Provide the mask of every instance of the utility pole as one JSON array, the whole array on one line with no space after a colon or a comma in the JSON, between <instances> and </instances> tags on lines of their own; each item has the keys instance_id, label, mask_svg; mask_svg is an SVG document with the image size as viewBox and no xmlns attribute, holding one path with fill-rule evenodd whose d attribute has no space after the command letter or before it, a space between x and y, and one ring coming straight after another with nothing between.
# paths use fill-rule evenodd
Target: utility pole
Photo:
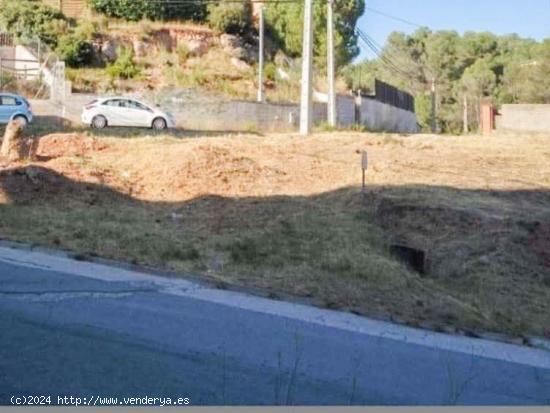
<instances>
[{"instance_id":1,"label":"utility pole","mask_svg":"<svg viewBox=\"0 0 550 413\"><path fill-rule=\"evenodd\" d=\"M334 47L334 29L333 4L334 0L327 0L327 66L328 88L328 92L327 121L330 127L336 127L337 123L336 101L335 80L335 70Z\"/></svg>"},{"instance_id":2,"label":"utility pole","mask_svg":"<svg viewBox=\"0 0 550 413\"><path fill-rule=\"evenodd\" d=\"M431 120L432 126L431 124L432 133L437 133L437 126L436 109L437 111L436 104L436 81L435 77L432 78L431 89Z\"/></svg>"},{"instance_id":3,"label":"utility pole","mask_svg":"<svg viewBox=\"0 0 550 413\"><path fill-rule=\"evenodd\" d=\"M258 102L264 102L264 53L265 30L264 13L264 4L260 5L259 26L259 60L258 89L258 93L257 98Z\"/></svg>"},{"instance_id":4,"label":"utility pole","mask_svg":"<svg viewBox=\"0 0 550 413\"><path fill-rule=\"evenodd\" d=\"M306 136L310 134L312 126L312 102L313 52L313 0L304 0L304 29L303 42L302 65L301 98L300 123L300 134Z\"/></svg>"},{"instance_id":5,"label":"utility pole","mask_svg":"<svg viewBox=\"0 0 550 413\"><path fill-rule=\"evenodd\" d=\"M464 94L463 101L463 130L465 134L469 134L469 116L468 99L466 94Z\"/></svg>"}]
</instances>

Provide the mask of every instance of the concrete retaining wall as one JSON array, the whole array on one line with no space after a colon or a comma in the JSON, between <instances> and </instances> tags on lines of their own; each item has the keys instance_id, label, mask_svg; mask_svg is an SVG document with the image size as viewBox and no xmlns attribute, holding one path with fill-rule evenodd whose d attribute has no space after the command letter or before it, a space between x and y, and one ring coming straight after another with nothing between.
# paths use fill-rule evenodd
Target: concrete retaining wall
<instances>
[{"instance_id":1,"label":"concrete retaining wall","mask_svg":"<svg viewBox=\"0 0 550 413\"><path fill-rule=\"evenodd\" d=\"M163 103L162 107L174 115L178 127L194 130L251 131L296 131L299 125L300 113L299 104L281 104L261 103L249 101L233 101L189 99L177 99L172 101ZM340 126L348 127L360 122L371 129L380 131L412 133L417 132L416 114L372 100L363 99L360 107L356 106L356 99L352 96L339 96L337 102L338 122ZM43 105L38 102L34 107L44 109L38 115L49 116L60 113L69 121L79 123L82 107L94 98L94 95L74 94L68 96L63 108L52 106L48 103ZM326 122L327 116L327 103L314 103L313 118L315 124Z\"/></svg>"},{"instance_id":2,"label":"concrete retaining wall","mask_svg":"<svg viewBox=\"0 0 550 413\"><path fill-rule=\"evenodd\" d=\"M540 104L511 104L509 105L503 105L499 116L496 117L496 126L497 130L521 131L526 132L550 132L550 105Z\"/></svg>"},{"instance_id":3,"label":"concrete retaining wall","mask_svg":"<svg viewBox=\"0 0 550 413\"><path fill-rule=\"evenodd\" d=\"M13 47L0 47L0 58L3 59L8 59L8 61L3 61L2 64L3 67L12 68L14 67L14 64L13 59L15 59L15 48Z\"/></svg>"},{"instance_id":4,"label":"concrete retaining wall","mask_svg":"<svg viewBox=\"0 0 550 413\"><path fill-rule=\"evenodd\" d=\"M31 78L38 77L40 73L40 64L37 59L35 55L30 52L25 46L17 45L15 48L15 69L23 73L27 73L27 78Z\"/></svg>"},{"instance_id":5,"label":"concrete retaining wall","mask_svg":"<svg viewBox=\"0 0 550 413\"><path fill-rule=\"evenodd\" d=\"M173 114L179 126L187 129L208 130L281 130L294 129L299 119L299 108L294 105L283 105L263 104L255 102L241 101L220 101L216 102L184 102L177 104L171 104L169 109Z\"/></svg>"},{"instance_id":6,"label":"concrete retaining wall","mask_svg":"<svg viewBox=\"0 0 550 413\"><path fill-rule=\"evenodd\" d=\"M170 104L170 110L176 118L179 126L190 129L229 130L256 130L269 131L296 130L299 123L300 113L299 104L276 104L241 101L191 102L183 102ZM408 132L413 133L418 131L416 114L373 100L365 99L360 103L360 110L357 110L355 97L342 95L337 97L337 117L339 126L348 127L358 123L362 123L371 129L392 132ZM316 124L326 122L327 116L327 103L314 103L313 120ZM361 113L361 119L357 119L357 113Z\"/></svg>"},{"instance_id":7,"label":"concrete retaining wall","mask_svg":"<svg viewBox=\"0 0 550 413\"><path fill-rule=\"evenodd\" d=\"M366 98L358 98L359 123L374 131L385 131L405 133L414 133L419 132L419 128L416 116L416 114L393 106L382 103L374 99Z\"/></svg>"},{"instance_id":8,"label":"concrete retaining wall","mask_svg":"<svg viewBox=\"0 0 550 413\"><path fill-rule=\"evenodd\" d=\"M337 120L339 125L344 127L348 127L357 123L356 116L356 104L354 96L337 96Z\"/></svg>"}]
</instances>

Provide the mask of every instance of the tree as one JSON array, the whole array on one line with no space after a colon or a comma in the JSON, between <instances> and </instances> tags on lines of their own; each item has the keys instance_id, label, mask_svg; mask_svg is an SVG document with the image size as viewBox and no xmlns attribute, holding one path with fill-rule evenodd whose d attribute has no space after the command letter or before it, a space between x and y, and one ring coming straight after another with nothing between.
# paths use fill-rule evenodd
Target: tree
<instances>
[{"instance_id":1,"label":"tree","mask_svg":"<svg viewBox=\"0 0 550 413\"><path fill-rule=\"evenodd\" d=\"M137 21L141 19L146 18L153 20L168 19L179 19L202 20L206 17L206 3L199 1L180 4L176 2L152 0L89 0L90 5L95 11L106 15L110 17L114 17L132 21Z\"/></svg>"},{"instance_id":2,"label":"tree","mask_svg":"<svg viewBox=\"0 0 550 413\"><path fill-rule=\"evenodd\" d=\"M411 93L415 96L417 112L420 124L428 130L430 118L430 82L435 78L437 93L437 120L443 131L455 132L462 130L464 109L469 107L471 121L475 122L478 116L476 109L480 99L486 98L496 103L550 103L550 39L541 43L515 35L499 36L486 32L478 33L468 32L461 36L451 31L433 31L422 27L410 35L398 32L392 33L383 48L380 56L367 64L362 62L346 68L342 71L349 86L355 88L359 79L369 79L376 77Z\"/></svg>"},{"instance_id":3,"label":"tree","mask_svg":"<svg viewBox=\"0 0 550 413\"><path fill-rule=\"evenodd\" d=\"M0 24L12 33L21 38L30 38L37 37L47 45L56 48L59 35L67 34L69 30L69 25L64 15L55 9L41 3L27 0L4 0L0 9Z\"/></svg>"},{"instance_id":4,"label":"tree","mask_svg":"<svg viewBox=\"0 0 550 413\"><path fill-rule=\"evenodd\" d=\"M497 85L497 77L488 61L484 59L476 61L465 70L461 78L461 84L463 92L468 96L480 99L484 97L489 97L493 96Z\"/></svg>"},{"instance_id":5,"label":"tree","mask_svg":"<svg viewBox=\"0 0 550 413\"><path fill-rule=\"evenodd\" d=\"M550 39L546 39L543 43L536 46L533 50L532 59L514 62L505 71L503 81L503 100L509 103L535 103L550 104Z\"/></svg>"},{"instance_id":6,"label":"tree","mask_svg":"<svg viewBox=\"0 0 550 413\"><path fill-rule=\"evenodd\" d=\"M273 2L266 7L266 21L269 34L291 57L299 57L302 53L303 19L303 3L279 3ZM343 65L348 63L359 54L359 50L355 28L358 19L364 12L364 0L334 0L335 19L335 56L337 65ZM326 2L314 2L314 53L316 57L316 66L321 67L326 67L327 40L326 35Z\"/></svg>"},{"instance_id":7,"label":"tree","mask_svg":"<svg viewBox=\"0 0 550 413\"><path fill-rule=\"evenodd\" d=\"M233 34L241 34L246 33L251 29L252 25L251 17L252 13L251 2L231 3L218 2L208 6L208 19L211 26L220 31Z\"/></svg>"}]
</instances>

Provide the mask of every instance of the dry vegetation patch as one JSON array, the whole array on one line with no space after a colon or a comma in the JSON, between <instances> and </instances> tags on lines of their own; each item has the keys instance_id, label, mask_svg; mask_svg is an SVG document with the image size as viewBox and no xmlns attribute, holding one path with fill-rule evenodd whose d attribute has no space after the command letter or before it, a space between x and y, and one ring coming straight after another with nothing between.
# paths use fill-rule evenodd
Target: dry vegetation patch
<instances>
[{"instance_id":1,"label":"dry vegetation patch","mask_svg":"<svg viewBox=\"0 0 550 413\"><path fill-rule=\"evenodd\" d=\"M247 135L179 139L161 136L121 139L74 134L59 134L42 137L37 146L38 161L14 163L0 170L0 234L6 238L64 247L75 251L195 273L217 281L260 288L275 296L283 294L306 297L316 304L438 329L488 330L518 334L550 335L550 151L547 136L448 137L383 135L340 132L304 138L291 135L251 136ZM416 273L389 253L392 242L419 248L427 253L427 273ZM371 161L366 195L360 192L362 150L368 150Z\"/></svg>"}]
</instances>

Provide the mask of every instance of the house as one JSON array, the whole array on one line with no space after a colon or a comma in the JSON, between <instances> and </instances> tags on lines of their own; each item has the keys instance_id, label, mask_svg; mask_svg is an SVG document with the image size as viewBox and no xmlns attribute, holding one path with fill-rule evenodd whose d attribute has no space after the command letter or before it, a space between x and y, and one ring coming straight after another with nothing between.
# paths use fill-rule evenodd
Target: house
<instances>
[{"instance_id":1,"label":"house","mask_svg":"<svg viewBox=\"0 0 550 413\"><path fill-rule=\"evenodd\" d=\"M87 0L42 0L42 2L48 5L61 11L68 17L77 19L87 15L88 7Z\"/></svg>"}]
</instances>

